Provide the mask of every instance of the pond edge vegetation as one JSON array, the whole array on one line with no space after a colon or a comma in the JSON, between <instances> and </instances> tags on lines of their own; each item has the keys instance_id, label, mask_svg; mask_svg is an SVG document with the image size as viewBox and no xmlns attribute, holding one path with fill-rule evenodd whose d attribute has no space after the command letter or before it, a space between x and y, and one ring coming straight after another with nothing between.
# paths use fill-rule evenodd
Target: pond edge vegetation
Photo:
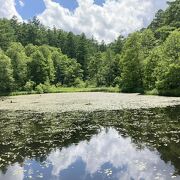
<instances>
[{"instance_id":1,"label":"pond edge vegetation","mask_svg":"<svg viewBox=\"0 0 180 180\"><path fill-rule=\"evenodd\" d=\"M75 92L114 92L137 93L153 95L180 96L180 10L180 0L169 2L166 10L159 10L156 14L154 19L149 26L133 33L128 35L128 37L119 36L115 41L109 44L105 44L105 42L100 43L93 39L88 39L83 32L81 35L76 35L71 32L64 32L63 30L54 28L53 29L43 26L37 18L32 19L27 22L18 22L16 16L9 20L5 19L0 19L0 95L18 95L23 94Z\"/></svg>"}]
</instances>

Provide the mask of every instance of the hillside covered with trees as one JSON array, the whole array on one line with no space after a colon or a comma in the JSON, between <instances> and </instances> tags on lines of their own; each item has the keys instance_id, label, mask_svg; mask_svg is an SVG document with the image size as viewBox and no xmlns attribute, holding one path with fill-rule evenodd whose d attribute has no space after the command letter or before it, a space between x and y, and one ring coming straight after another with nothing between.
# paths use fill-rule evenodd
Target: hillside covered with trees
<instances>
[{"instance_id":1,"label":"hillside covered with trees","mask_svg":"<svg viewBox=\"0 0 180 180\"><path fill-rule=\"evenodd\" d=\"M41 93L49 91L49 88L64 87L118 87L123 92L136 92L166 95L180 96L180 0L177 0L172 2L168 2L168 8L164 11L159 9L154 19L148 27L128 35L128 37L119 36L112 44L98 43L94 38L90 39L86 38L85 34L75 35L71 32L65 32L57 28L49 29L44 26L35 18L27 23L25 22L21 23L14 17L10 20L4 19L0 19L0 93L16 91L35 91Z\"/></svg>"}]
</instances>

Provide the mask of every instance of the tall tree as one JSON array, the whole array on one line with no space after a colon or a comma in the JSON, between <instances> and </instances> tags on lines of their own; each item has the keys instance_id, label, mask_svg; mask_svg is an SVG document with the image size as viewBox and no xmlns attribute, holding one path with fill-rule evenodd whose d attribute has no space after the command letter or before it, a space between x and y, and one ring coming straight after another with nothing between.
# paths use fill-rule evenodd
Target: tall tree
<instances>
[{"instance_id":1,"label":"tall tree","mask_svg":"<svg viewBox=\"0 0 180 180\"><path fill-rule=\"evenodd\" d=\"M88 48L85 34L82 34L80 37L78 45L77 54L77 62L80 63L84 72L84 79L86 79L87 75L87 65L88 61L87 63L88 57Z\"/></svg>"},{"instance_id":2,"label":"tall tree","mask_svg":"<svg viewBox=\"0 0 180 180\"><path fill-rule=\"evenodd\" d=\"M122 50L124 42L124 37L120 35L114 42L110 44L110 48L114 51L115 54L120 54Z\"/></svg>"},{"instance_id":3,"label":"tall tree","mask_svg":"<svg viewBox=\"0 0 180 180\"><path fill-rule=\"evenodd\" d=\"M37 84L44 83L48 81L49 81L48 70L49 72L46 62L46 60L43 55L38 49L36 52L35 52L31 55L31 59L32 59L30 63L29 62L30 74L31 80L35 82Z\"/></svg>"},{"instance_id":4,"label":"tall tree","mask_svg":"<svg viewBox=\"0 0 180 180\"><path fill-rule=\"evenodd\" d=\"M149 26L149 28L152 28L150 29L155 30L163 26L164 24L164 11L162 9L158 10L158 11L155 16L155 17Z\"/></svg>"},{"instance_id":5,"label":"tall tree","mask_svg":"<svg viewBox=\"0 0 180 180\"><path fill-rule=\"evenodd\" d=\"M9 58L4 54L2 50L0 50L0 92L8 92L12 90L14 80L13 77L13 71L10 58Z\"/></svg>"},{"instance_id":6,"label":"tall tree","mask_svg":"<svg viewBox=\"0 0 180 180\"><path fill-rule=\"evenodd\" d=\"M25 53L24 47L20 44L22 43L11 43L8 49L7 50L6 54L11 58L11 62L14 70L13 72L13 76L15 80L15 84L17 89L22 88L25 84L27 80L27 65L28 59Z\"/></svg>"},{"instance_id":7,"label":"tall tree","mask_svg":"<svg viewBox=\"0 0 180 180\"><path fill-rule=\"evenodd\" d=\"M144 79L143 77L144 89L147 90L152 90L156 88L157 74L156 69L158 65L158 63L160 63L163 59L163 54L162 47L157 47L153 49L150 54L145 60L144 65Z\"/></svg>"},{"instance_id":8,"label":"tall tree","mask_svg":"<svg viewBox=\"0 0 180 180\"><path fill-rule=\"evenodd\" d=\"M6 20L7 19L3 19L1 20L0 21L0 47L1 49L6 50L11 42L15 41L16 39L14 32L14 30L11 26L11 25L10 21Z\"/></svg>"},{"instance_id":9,"label":"tall tree","mask_svg":"<svg viewBox=\"0 0 180 180\"><path fill-rule=\"evenodd\" d=\"M69 32L67 36L67 38L65 46L65 55L66 53L68 57L71 58L76 58L77 54L77 44L76 44L74 36L72 32Z\"/></svg>"},{"instance_id":10,"label":"tall tree","mask_svg":"<svg viewBox=\"0 0 180 180\"><path fill-rule=\"evenodd\" d=\"M52 58L52 53L51 55L50 47L46 45L42 45L44 46L41 46L38 48L41 53L43 54L46 66L47 66L48 78L49 81L51 82L55 81L54 80L55 73L54 66Z\"/></svg>"},{"instance_id":11,"label":"tall tree","mask_svg":"<svg viewBox=\"0 0 180 180\"><path fill-rule=\"evenodd\" d=\"M82 74L81 65L78 63L77 63L75 59L71 59L61 53L57 51L54 51L52 55L53 63L54 61L55 71L55 83L59 83L65 86L73 86L77 78L82 79Z\"/></svg>"},{"instance_id":12,"label":"tall tree","mask_svg":"<svg viewBox=\"0 0 180 180\"><path fill-rule=\"evenodd\" d=\"M143 57L142 58L144 59L149 56L149 54L151 51L156 45L156 39L152 30L148 29L144 30L143 32L141 32L139 40L141 48L141 52L139 53L141 53Z\"/></svg>"},{"instance_id":13,"label":"tall tree","mask_svg":"<svg viewBox=\"0 0 180 180\"><path fill-rule=\"evenodd\" d=\"M142 59L140 51L141 49L141 45L139 41L140 39L140 34L138 33L133 33L133 34L129 36L124 46L122 54L122 75L121 73L122 78L121 85L122 91L127 92L133 92L142 91L143 87L143 76Z\"/></svg>"},{"instance_id":14,"label":"tall tree","mask_svg":"<svg viewBox=\"0 0 180 180\"><path fill-rule=\"evenodd\" d=\"M178 31L174 31L167 39L163 45L162 45L164 56L162 61L158 64L157 71L157 79L156 86L159 91L169 91L174 89L178 89L180 90L180 48L180 32Z\"/></svg>"},{"instance_id":15,"label":"tall tree","mask_svg":"<svg viewBox=\"0 0 180 180\"><path fill-rule=\"evenodd\" d=\"M167 2L169 6L166 10L164 14L165 20L165 24L168 25L172 26L173 27L180 28L180 0L176 0L174 1L169 1Z\"/></svg>"}]
</instances>

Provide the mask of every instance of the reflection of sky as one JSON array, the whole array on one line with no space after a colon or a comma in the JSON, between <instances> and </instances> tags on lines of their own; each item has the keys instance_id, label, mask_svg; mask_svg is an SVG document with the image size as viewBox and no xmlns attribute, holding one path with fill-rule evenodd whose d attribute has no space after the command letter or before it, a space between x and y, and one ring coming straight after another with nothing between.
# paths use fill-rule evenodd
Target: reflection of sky
<instances>
[{"instance_id":1,"label":"reflection of sky","mask_svg":"<svg viewBox=\"0 0 180 180\"><path fill-rule=\"evenodd\" d=\"M142 178L151 180L158 177L161 179L170 179L171 175L174 171L174 167L168 164L161 160L157 152L153 152L146 148L142 150L137 150L131 142L130 138L125 139L119 135L117 131L113 129L109 129L108 133L104 130L97 135L93 136L89 142L84 141L79 143L78 145L73 145L67 148L65 148L60 151L58 150L53 152L49 155L48 160L52 162L53 166L52 174L57 176L66 169L71 166L72 163L75 163L80 156L82 160L86 165L86 173L92 175L97 172L102 170L101 168L104 164L108 163L112 164L112 167L116 169L120 169L122 170L116 173L117 179L129 179L131 178L138 179Z\"/></svg>"},{"instance_id":2,"label":"reflection of sky","mask_svg":"<svg viewBox=\"0 0 180 180\"><path fill-rule=\"evenodd\" d=\"M107 131L103 130L97 135L94 135L89 142L83 141L76 145L72 145L67 148L63 148L61 151L57 149L51 152L47 159L46 163L40 164L35 161L26 161L24 168L26 170L24 174L25 177L31 176L34 177L38 177L45 180L52 180L57 179L64 180L82 180L87 180L94 179L92 180L109 179L117 180L138 179L144 180L142 179L150 180L154 179L167 180L172 179L174 171L174 167L170 163L166 164L162 159L161 161L159 154L155 151L151 151L147 148L140 150L136 149L135 145L131 143L131 139L121 137L116 130L111 128ZM16 165L10 167L5 175L0 175L0 180L11 180L12 178L13 171L15 172L19 169L22 174L23 169ZM14 179L19 180L23 179L23 175L21 174L16 177L13 175ZM174 179L179 179L180 177L174 177Z\"/></svg>"},{"instance_id":3,"label":"reflection of sky","mask_svg":"<svg viewBox=\"0 0 180 180\"><path fill-rule=\"evenodd\" d=\"M14 166L9 166L7 171L6 174L2 174L0 170L0 180L23 180L24 174L24 168L20 166L16 163L17 164L12 165Z\"/></svg>"}]
</instances>

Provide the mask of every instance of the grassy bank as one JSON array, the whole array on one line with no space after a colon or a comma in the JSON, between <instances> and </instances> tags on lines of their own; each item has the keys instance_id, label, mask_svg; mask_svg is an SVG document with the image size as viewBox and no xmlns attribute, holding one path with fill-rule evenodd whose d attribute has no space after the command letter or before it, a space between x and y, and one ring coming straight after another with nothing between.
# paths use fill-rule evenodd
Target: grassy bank
<instances>
[{"instance_id":1,"label":"grassy bank","mask_svg":"<svg viewBox=\"0 0 180 180\"><path fill-rule=\"evenodd\" d=\"M0 93L0 96L13 96L22 95L35 94L52 93L65 93L82 92L113 92L115 93L120 92L119 88L117 87L90 87L84 88L68 87L48 87L50 88L40 91L19 91L7 93Z\"/></svg>"},{"instance_id":2,"label":"grassy bank","mask_svg":"<svg viewBox=\"0 0 180 180\"><path fill-rule=\"evenodd\" d=\"M108 92L117 93L122 91L117 87L86 87L81 88L75 87L61 87L49 86L48 88L35 90L29 91L17 91L8 93L0 93L0 96L14 96L23 95L36 94L53 93L67 93L84 92ZM159 92L159 91L155 89L151 91L146 91L143 93L141 94L146 95L152 95L165 96L180 97L180 89L173 90L169 91L163 91Z\"/></svg>"},{"instance_id":3,"label":"grassy bank","mask_svg":"<svg viewBox=\"0 0 180 180\"><path fill-rule=\"evenodd\" d=\"M157 91L159 90L155 89L151 91L145 91L144 94L147 95L154 95L165 96L176 97L180 97L180 89L165 90Z\"/></svg>"}]
</instances>

